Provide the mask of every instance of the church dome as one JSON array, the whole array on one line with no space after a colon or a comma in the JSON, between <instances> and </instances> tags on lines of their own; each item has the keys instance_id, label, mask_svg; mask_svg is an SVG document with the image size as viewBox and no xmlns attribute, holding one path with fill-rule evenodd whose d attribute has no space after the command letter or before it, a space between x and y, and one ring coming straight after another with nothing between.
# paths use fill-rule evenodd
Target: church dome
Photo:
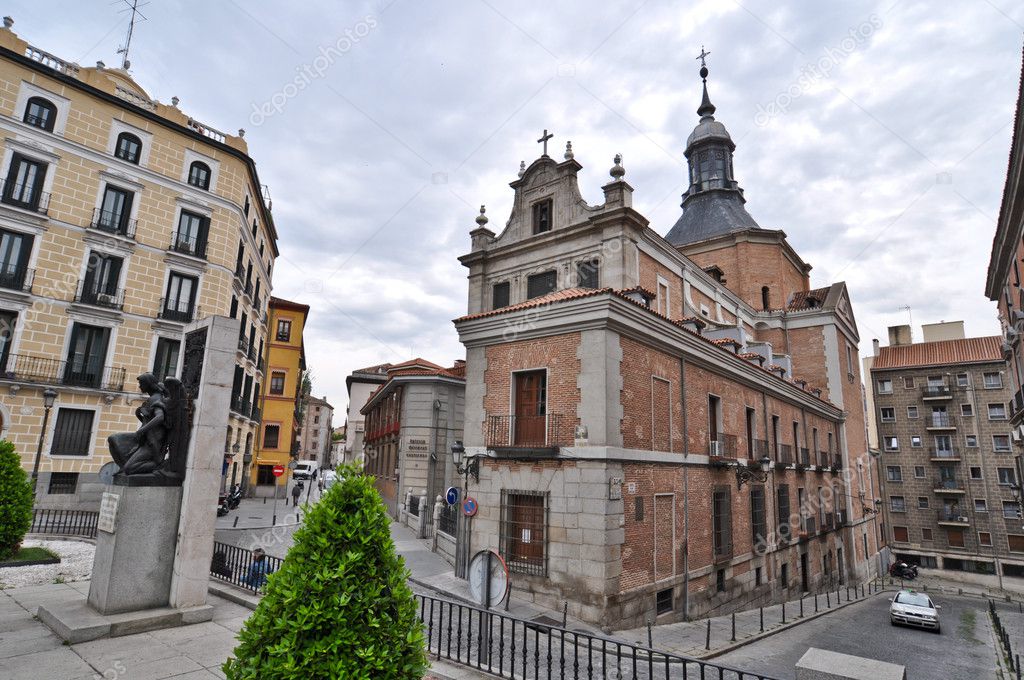
<instances>
[{"instance_id":1,"label":"church dome","mask_svg":"<svg viewBox=\"0 0 1024 680\"><path fill-rule=\"evenodd\" d=\"M734 148L735 146L724 124L716 120L710 116L706 116L701 120L688 137L686 145L688 149L701 142L713 140L720 141L724 141Z\"/></svg>"}]
</instances>

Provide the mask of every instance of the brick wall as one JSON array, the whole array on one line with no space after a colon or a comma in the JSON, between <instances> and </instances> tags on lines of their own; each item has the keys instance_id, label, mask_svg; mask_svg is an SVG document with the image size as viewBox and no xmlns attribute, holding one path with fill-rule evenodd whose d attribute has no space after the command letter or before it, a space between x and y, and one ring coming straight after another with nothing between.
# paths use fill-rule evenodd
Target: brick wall
<instances>
[{"instance_id":1,"label":"brick wall","mask_svg":"<svg viewBox=\"0 0 1024 680\"><path fill-rule=\"evenodd\" d=\"M577 377L580 372L580 361L576 355L580 340L580 333L570 333L562 335L489 346L486 350L487 368L485 375L486 393L484 397L485 415L503 415L513 413L512 394L512 374L516 371L539 369L547 369L547 414L561 414L563 425L571 436L573 427L577 422L577 409L580 399L580 391L577 385Z\"/></svg>"}]
</instances>

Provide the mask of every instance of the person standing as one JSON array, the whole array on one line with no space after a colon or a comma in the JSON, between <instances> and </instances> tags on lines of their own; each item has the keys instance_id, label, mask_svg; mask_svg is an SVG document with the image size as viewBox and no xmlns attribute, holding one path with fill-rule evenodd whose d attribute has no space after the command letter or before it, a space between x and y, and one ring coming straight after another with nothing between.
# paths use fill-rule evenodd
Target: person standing
<instances>
[{"instance_id":1,"label":"person standing","mask_svg":"<svg viewBox=\"0 0 1024 680\"><path fill-rule=\"evenodd\" d=\"M303 481L297 481L292 488L291 493L293 501L293 506L297 506L298 502L298 499L302 492L303 488Z\"/></svg>"}]
</instances>

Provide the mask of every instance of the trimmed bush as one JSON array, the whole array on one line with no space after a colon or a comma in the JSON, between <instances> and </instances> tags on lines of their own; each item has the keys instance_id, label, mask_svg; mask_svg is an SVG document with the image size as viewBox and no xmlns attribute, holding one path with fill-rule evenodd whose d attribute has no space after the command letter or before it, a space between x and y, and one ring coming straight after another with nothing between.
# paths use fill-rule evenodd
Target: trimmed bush
<instances>
[{"instance_id":1,"label":"trimmed bush","mask_svg":"<svg viewBox=\"0 0 1024 680\"><path fill-rule=\"evenodd\" d=\"M420 680L428 669L422 625L418 619L416 602L406 582L408 573L391 540L389 519L372 479L353 467L339 468L339 477L318 503L308 509L303 525L294 535L294 542L278 572L269 575L264 596L239 633L240 644L222 667L229 680L302 680L320 678Z\"/></svg>"},{"instance_id":2,"label":"trimmed bush","mask_svg":"<svg viewBox=\"0 0 1024 680\"><path fill-rule=\"evenodd\" d=\"M33 503L33 490L13 444L6 440L0 440L0 560L6 560L12 556L31 526Z\"/></svg>"}]
</instances>

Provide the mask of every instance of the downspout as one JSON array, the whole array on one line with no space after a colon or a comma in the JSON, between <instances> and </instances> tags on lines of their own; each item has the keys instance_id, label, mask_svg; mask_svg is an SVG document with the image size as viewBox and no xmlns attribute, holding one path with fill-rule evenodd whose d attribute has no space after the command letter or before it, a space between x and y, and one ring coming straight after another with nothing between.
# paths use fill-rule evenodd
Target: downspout
<instances>
[{"instance_id":1,"label":"downspout","mask_svg":"<svg viewBox=\"0 0 1024 680\"><path fill-rule=\"evenodd\" d=\"M688 538L689 526L688 503L688 465L684 462L683 469L683 505L684 519L683 542L683 584L684 588L683 601L684 620L689 620L689 599ZM688 456L688 446L689 442L688 431L688 411L686 405L686 366L685 357L680 356L680 388L682 411L683 449L684 461Z\"/></svg>"}]
</instances>

